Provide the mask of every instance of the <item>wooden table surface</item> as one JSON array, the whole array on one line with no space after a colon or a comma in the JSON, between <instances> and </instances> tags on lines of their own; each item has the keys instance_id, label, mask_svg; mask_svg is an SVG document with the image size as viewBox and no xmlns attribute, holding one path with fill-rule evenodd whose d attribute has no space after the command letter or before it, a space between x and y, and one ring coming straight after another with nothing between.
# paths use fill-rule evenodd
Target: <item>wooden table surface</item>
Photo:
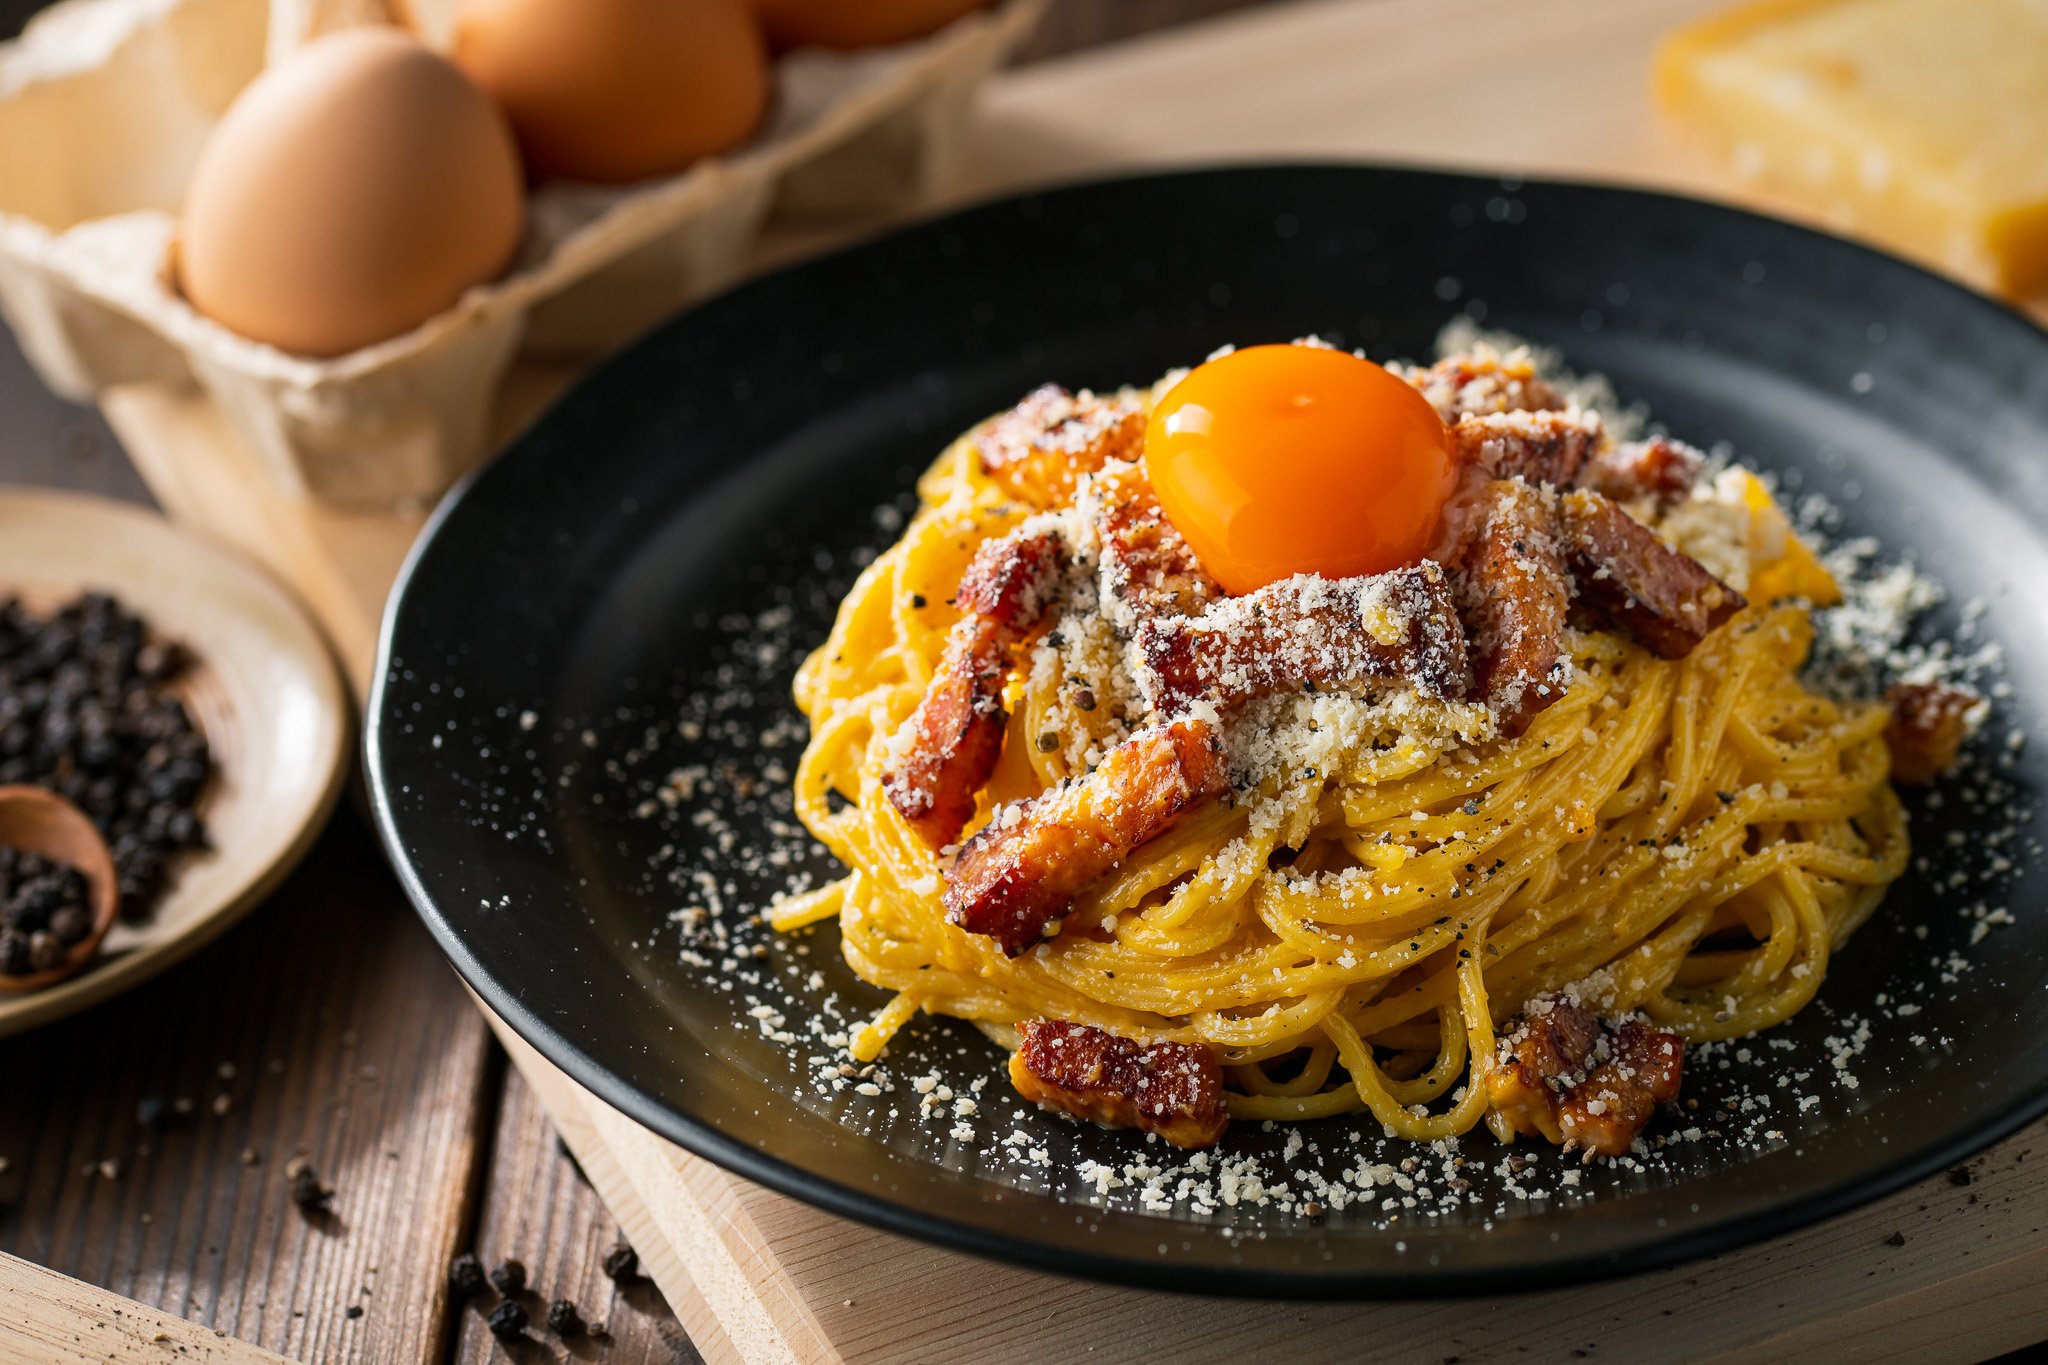
<instances>
[{"instance_id":1,"label":"wooden table surface","mask_svg":"<svg viewBox=\"0 0 2048 1365\"><path fill-rule=\"evenodd\" d=\"M475 1310L450 1310L442 1284L450 1255L471 1248L488 1262L515 1255L529 1266L536 1317L551 1296L571 1297L610 1334L569 1348L536 1331L513 1360L696 1360L697 1351L649 1284L616 1295L598 1265L617 1228L558 1143L549 1121L406 906L357 810L347 803L303 867L255 916L188 963L119 1001L0 1046L0 1249L131 1300L92 1314L128 1313L119 1333L34 1337L36 1282L16 1274L34 1341L73 1342L111 1359L118 1334L130 1359L207 1358L213 1330L301 1360L476 1361L505 1358ZM98 416L45 394L0 328L0 483L57 484L146 501L147 495ZM1244 6L1258 0L1056 0L1026 59ZM305 1159L336 1192L333 1216L309 1223L289 1202L286 1169ZM0 1362L37 1358L14 1333L23 1305L0 1288ZM136 1110L148 1099L189 1106L189 1118L144 1132ZM996 180L1030 168L1030 146L1008 149L1001 165L980 168ZM34 0L0 0L0 37L18 27ZM133 1300L201 1326L141 1321Z\"/></svg>"},{"instance_id":2,"label":"wooden table surface","mask_svg":"<svg viewBox=\"0 0 2048 1365\"><path fill-rule=\"evenodd\" d=\"M450 1257L471 1248L489 1264L513 1255L528 1266L536 1319L553 1296L569 1297L610 1333L566 1352L537 1331L516 1358L632 1362L699 1358L650 1284L616 1292L599 1267L617 1229L409 908L355 805L346 802L304 865L254 916L193 959L134 992L76 1018L0 1043L0 1250L298 1360L482 1361L501 1354L476 1311L450 1311L443 1282ZM62 486L147 502L148 496L97 413L59 401L42 388L0 328L0 482ZM1026 61L1258 2L1254 0L1059 0L1022 58ZM309 1222L289 1201L286 1168L304 1159L335 1192L332 1216ZM32 0L0 0L0 37L10 36L39 5ZM151 1131L138 1121L145 1102L161 1102L171 1119Z\"/></svg>"}]
</instances>

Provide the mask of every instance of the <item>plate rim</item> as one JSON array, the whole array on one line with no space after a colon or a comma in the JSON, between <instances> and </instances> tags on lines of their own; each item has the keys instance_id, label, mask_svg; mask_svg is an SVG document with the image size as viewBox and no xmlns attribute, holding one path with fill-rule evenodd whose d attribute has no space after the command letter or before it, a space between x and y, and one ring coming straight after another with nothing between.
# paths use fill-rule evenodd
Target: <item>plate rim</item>
<instances>
[{"instance_id":1,"label":"plate rim","mask_svg":"<svg viewBox=\"0 0 2048 1365\"><path fill-rule=\"evenodd\" d=\"M206 559L219 576L233 576L271 599L286 612L313 647L304 657L318 657L322 666L307 675L321 695L322 711L333 718L329 738L320 755L321 782L291 838L283 841L227 896L161 943L144 946L44 990L20 997L0 995L0 1040L70 1017L145 983L189 958L252 913L297 867L324 831L346 783L355 724L332 648L296 597L269 575L235 551L145 506L83 491L28 485L0 485L0 507L42 504L63 506L68 513L146 527L149 534L170 536L194 556Z\"/></svg>"},{"instance_id":2,"label":"plate rim","mask_svg":"<svg viewBox=\"0 0 2048 1365\"><path fill-rule=\"evenodd\" d=\"M578 1085L645 1128L729 1172L838 1216L941 1247L1065 1278L1227 1298L1313 1300L1474 1297L1627 1278L1753 1245L1872 1203L1977 1154L2048 1113L2048 1087L2012 1102L1987 1122L1932 1148L1903 1156L1866 1175L1832 1181L1792 1200L1728 1219L1697 1225L1625 1254L1592 1253L1516 1268L1418 1267L1415 1271L1295 1270L1179 1264L1168 1255L1149 1261L1049 1245L1024 1234L999 1232L877 1195L807 1171L670 1108L604 1067L491 975L440 911L403 847L394 803L386 782L383 724L397 625L428 549L474 487L587 386L702 307L769 280L821 268L907 235L943 230L967 217L1042 200L1148 183L1287 172L1387 174L1497 189L1507 177L1518 187L1600 192L1668 203L1780 231L1871 259L2003 316L2048 343L2048 328L2009 303L1862 241L1728 203L1610 180L1501 173L1377 159L1246 158L1088 177L978 198L864 233L819 254L752 276L673 315L593 365L516 432L495 457L464 475L438 503L405 557L380 621L375 668L361 731L366 778L377 837L417 913L479 1002Z\"/></svg>"}]
</instances>

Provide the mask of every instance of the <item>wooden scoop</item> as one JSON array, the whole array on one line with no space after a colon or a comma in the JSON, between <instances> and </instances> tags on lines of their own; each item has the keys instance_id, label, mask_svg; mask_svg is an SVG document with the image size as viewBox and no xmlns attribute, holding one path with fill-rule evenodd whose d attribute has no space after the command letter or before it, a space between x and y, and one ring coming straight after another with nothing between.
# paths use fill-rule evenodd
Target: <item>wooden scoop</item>
<instances>
[{"instance_id":1,"label":"wooden scoop","mask_svg":"<svg viewBox=\"0 0 2048 1365\"><path fill-rule=\"evenodd\" d=\"M74 975L91 960L114 921L119 899L116 873L108 845L90 818L65 798L38 786L0 786L0 846L11 846L75 868L86 879L88 904L94 920L87 936L69 948L65 961L46 971L19 976L0 975L0 993L25 993L42 989Z\"/></svg>"}]
</instances>

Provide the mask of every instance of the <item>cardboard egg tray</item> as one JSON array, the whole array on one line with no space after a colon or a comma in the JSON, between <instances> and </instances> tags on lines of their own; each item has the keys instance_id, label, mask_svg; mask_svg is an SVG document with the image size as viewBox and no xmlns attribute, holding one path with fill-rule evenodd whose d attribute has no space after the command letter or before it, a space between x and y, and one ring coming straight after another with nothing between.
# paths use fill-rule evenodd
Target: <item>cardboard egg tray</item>
<instances>
[{"instance_id":1,"label":"cardboard egg tray","mask_svg":"<svg viewBox=\"0 0 2048 1365\"><path fill-rule=\"evenodd\" d=\"M913 201L956 149L972 94L1035 19L1045 0L1004 0L914 44L852 53L797 51L776 60L774 102L765 128L745 146L666 178L623 187L543 183L528 195L526 237L512 270L411 332L336 359L301 358L237 335L196 313L176 291L171 264L178 204L210 128L278 42L268 0L63 0L0 49L0 310L51 387L80 400L121 384L201 385L284 491L340 504L389 505L434 497L483 457L487 414L501 377L521 350L566 359L600 352L737 276L771 212L817 218L875 214ZM416 28L431 42L446 32L454 0L409 0Z\"/></svg>"}]
</instances>

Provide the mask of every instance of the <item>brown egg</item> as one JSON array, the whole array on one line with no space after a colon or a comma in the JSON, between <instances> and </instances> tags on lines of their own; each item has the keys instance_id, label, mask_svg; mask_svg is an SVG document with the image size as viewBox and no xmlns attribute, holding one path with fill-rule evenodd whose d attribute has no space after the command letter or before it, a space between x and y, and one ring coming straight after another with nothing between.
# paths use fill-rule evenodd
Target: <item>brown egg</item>
<instances>
[{"instance_id":1,"label":"brown egg","mask_svg":"<svg viewBox=\"0 0 2048 1365\"><path fill-rule=\"evenodd\" d=\"M769 98L769 75L765 44L747 0L467 0L459 12L452 57L509 116L529 169L535 176L598 182L628 182L677 172L703 156L731 149L758 128Z\"/></svg>"},{"instance_id":2,"label":"brown egg","mask_svg":"<svg viewBox=\"0 0 2048 1365\"><path fill-rule=\"evenodd\" d=\"M395 29L376 27L347 30L313 41L261 75L236 99L209 138L186 193L177 252L178 282L194 307L232 330L291 352L322 357L340 354L393 337L448 309L468 287L500 274L517 249L522 226L522 183L514 145L500 113L454 66Z\"/></svg>"},{"instance_id":3,"label":"brown egg","mask_svg":"<svg viewBox=\"0 0 2048 1365\"><path fill-rule=\"evenodd\" d=\"M778 50L807 46L847 49L899 43L929 34L967 13L983 7L985 0L752 0L774 47Z\"/></svg>"}]
</instances>

